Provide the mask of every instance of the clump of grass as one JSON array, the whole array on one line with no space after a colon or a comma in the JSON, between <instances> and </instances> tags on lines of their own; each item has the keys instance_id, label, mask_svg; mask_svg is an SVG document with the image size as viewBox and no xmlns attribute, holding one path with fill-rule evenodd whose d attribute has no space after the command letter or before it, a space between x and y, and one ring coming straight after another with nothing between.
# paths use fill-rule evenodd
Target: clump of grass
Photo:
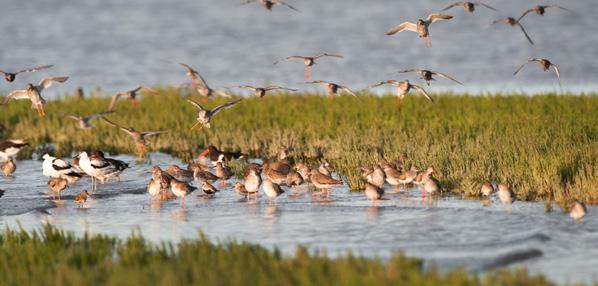
<instances>
[{"instance_id":1,"label":"clump of grass","mask_svg":"<svg viewBox=\"0 0 598 286\"><path fill-rule=\"evenodd\" d=\"M200 285L553 285L542 276L531 276L524 270L502 270L478 277L459 270L442 273L423 269L421 260L396 254L386 262L375 259L360 257L348 254L335 258L330 258L321 253L310 254L305 247L298 247L294 255L286 257L276 250L271 251L257 245L232 241L215 244L202 234L198 239L185 240L175 245L171 243L152 244L142 236L134 235L125 240L98 234L79 237L47 225L38 231L28 232L23 230L17 231L7 229L0 233L0 273L3 285Z\"/></svg>"},{"instance_id":2,"label":"clump of grass","mask_svg":"<svg viewBox=\"0 0 598 286\"><path fill-rule=\"evenodd\" d=\"M577 200L588 203L598 203L598 95L506 95L478 96L446 94L435 94L436 104L430 104L420 97L410 97L398 110L393 96L362 95L360 100L350 97L340 97L332 101L316 94L286 94L270 95L262 99L248 98L236 106L220 113L213 119L213 128L188 132L196 117L196 110L174 89L165 88L156 95L145 94L136 109L124 101L119 103L116 113L108 116L116 121L140 129L169 129L173 131L151 139L150 150L170 153L183 159L188 159L211 144L224 149L239 149L253 157L273 158L281 147L294 146L293 156L301 160L316 161L325 158L333 164L354 191L362 184L356 169L357 165L373 165L378 159L377 153L382 151L388 159L394 159L405 153L407 166L414 165L422 169L433 165L444 190L477 198L482 183L487 180L511 184L520 200L546 200L550 198L558 202ZM72 150L99 149L114 152L135 153L135 147L130 137L119 130L98 121L91 137L87 136L61 114L104 111L108 105L109 98L95 97L83 99L68 96L48 103L47 118L38 118L25 101L12 103L0 113L0 123L8 128L8 137L27 137L35 144L52 142L58 155L68 155ZM209 108L231 99L216 98L205 106ZM28 156L30 149L21 153Z\"/></svg>"}]
</instances>

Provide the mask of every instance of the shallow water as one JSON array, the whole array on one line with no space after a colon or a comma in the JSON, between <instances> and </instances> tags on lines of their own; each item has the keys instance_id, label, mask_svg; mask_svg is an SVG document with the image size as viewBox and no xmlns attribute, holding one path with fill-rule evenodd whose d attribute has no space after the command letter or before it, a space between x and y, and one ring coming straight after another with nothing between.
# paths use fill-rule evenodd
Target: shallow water
<instances>
[{"instance_id":1,"label":"shallow water","mask_svg":"<svg viewBox=\"0 0 598 286\"><path fill-rule=\"evenodd\" d=\"M184 238L195 238L201 230L211 238L223 240L230 239L255 242L268 247L276 247L291 254L299 243L334 255L351 251L358 254L386 258L398 251L425 259L427 266L436 265L441 271L459 266L471 271L482 272L504 266L525 266L535 273L542 273L553 279L563 282L587 282L598 279L595 269L598 265L598 223L595 216L597 207L589 207L588 214L582 223L575 223L559 210L545 214L543 203L517 202L509 209L499 204L484 206L478 201L467 201L452 197L439 198L431 203L422 200L418 191L412 188L408 193L388 194L378 207L373 207L363 194L349 192L345 186L333 189L330 202L314 201L303 189L296 193L289 190L279 198L275 206L270 206L262 193L259 202L245 200L235 193L229 184L212 199L205 198L197 191L189 195L183 211L178 200L164 202L160 206L150 205L145 187L149 180L151 166L146 164L136 165L124 172L120 183L113 182L99 186L99 192L80 209L72 200L74 194L89 187L89 180L83 180L64 193L59 206L48 198L46 180L41 174L41 161L19 161L15 179L0 178L0 187L7 192L0 200L0 228L21 226L26 229L35 229L48 222L58 227L81 234L85 231L115 235L125 238L133 232L141 233L153 241L177 241ZM180 161L164 154L153 153L152 163L163 167ZM121 155L116 158L133 163L134 157Z\"/></svg>"},{"instance_id":2,"label":"shallow water","mask_svg":"<svg viewBox=\"0 0 598 286\"><path fill-rule=\"evenodd\" d=\"M537 45L530 45L519 29L502 25L490 26L492 20L505 16L517 16L537 2L514 0L490 0L485 2L501 10L497 12L482 8L471 14L458 7L448 11L455 19L433 25L431 35L433 47L428 50L413 32L391 37L384 35L391 27L404 21L413 21L445 7L453 1L333 0L287 0L303 12L299 13L277 6L271 14L258 5L239 6L240 0L215 1L211 0L82 0L26 1L4 0L0 12L0 31L3 40L0 55L1 70L52 63L57 66L43 73L20 75L13 84L0 81L0 93L10 91L47 75L72 75L66 84L52 86L47 95L71 91L80 86L89 91L100 85L107 92L130 89L138 84L169 85L185 81L184 70L173 62L186 62L196 67L213 86L270 83L316 91L314 86L302 84L303 69L301 62L285 62L273 67L273 61L295 54L309 54L322 51L335 52L345 55L345 59L323 59L314 69L313 78L339 82L357 90L387 78L419 80L413 75L403 77L391 74L398 69L409 67L421 67L448 73L467 85L463 87L444 80L435 81L432 91L483 92L523 91L530 92L559 90L554 74L541 72L536 66L529 67L516 77L511 76L516 67L531 57L545 57L560 65L564 91L596 91L598 33L594 32L598 22L598 5L588 0L560 1L575 13L550 8L544 17L532 14L522 21Z\"/></svg>"}]
</instances>

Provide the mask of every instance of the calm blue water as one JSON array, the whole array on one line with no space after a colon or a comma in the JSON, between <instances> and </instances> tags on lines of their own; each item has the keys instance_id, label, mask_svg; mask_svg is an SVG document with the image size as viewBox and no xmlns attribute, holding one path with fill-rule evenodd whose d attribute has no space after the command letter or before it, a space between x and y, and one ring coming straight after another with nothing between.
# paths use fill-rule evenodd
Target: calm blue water
<instances>
[{"instance_id":1,"label":"calm blue water","mask_svg":"<svg viewBox=\"0 0 598 286\"><path fill-rule=\"evenodd\" d=\"M426 50L416 34L411 33L390 37L385 35L389 28L404 21L413 21L448 5L451 1L335 0L287 0L303 12L301 14L279 6L271 14L258 5L240 6L237 0L133 0L129 1L111 0L27 0L8 0L3 2L0 12L0 33L3 39L0 54L0 69L9 69L52 63L57 65L52 70L20 77L11 85L6 82L0 82L0 92L7 92L48 75L71 75L69 83L52 88L51 94L60 94L82 86L87 91L99 86L108 92L128 89L138 84L157 85L172 85L185 81L184 70L171 62L183 61L195 66L213 86L271 83L315 91L315 86L302 84L302 63L288 62L273 66L275 60L294 54L310 54L322 51L335 52L345 55L345 59L324 59L314 69L313 78L339 82L357 90L380 80L393 78L418 80L415 75L397 75L392 72L405 67L423 67L448 73L465 83L465 88L444 80L436 82L431 91L487 92L518 91L534 92L559 90L554 73L544 73L535 66L527 68L515 78L511 75L518 65L530 57L546 57L561 66L564 91L598 91L595 80L598 75L598 36L596 32L598 7L591 1L578 0L562 1L564 6L577 12L571 13L557 9L548 10L545 16L528 15L523 22L537 46L529 45L519 29L502 25L489 26L494 19L508 15L518 16L527 8L538 3L531 1L509 0L486 2L501 10L496 12L480 7L473 15L458 7L447 12L456 17L452 20L434 24L432 28L432 48Z\"/></svg>"}]
</instances>

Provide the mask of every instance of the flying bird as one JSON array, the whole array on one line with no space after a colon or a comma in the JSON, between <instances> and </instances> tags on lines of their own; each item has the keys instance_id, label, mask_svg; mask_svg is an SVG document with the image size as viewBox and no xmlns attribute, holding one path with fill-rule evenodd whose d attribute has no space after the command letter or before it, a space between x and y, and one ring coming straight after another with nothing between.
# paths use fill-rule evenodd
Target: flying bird
<instances>
[{"instance_id":1,"label":"flying bird","mask_svg":"<svg viewBox=\"0 0 598 286\"><path fill-rule=\"evenodd\" d=\"M192 126L190 130L193 130L197 126L210 128L210 122L213 116L214 116L218 113L223 110L231 107L239 103L242 99L233 100L233 101L219 105L211 110L206 109L199 104L189 99L186 100L193 105L198 109L198 113L197 122Z\"/></svg>"},{"instance_id":2,"label":"flying bird","mask_svg":"<svg viewBox=\"0 0 598 286\"><path fill-rule=\"evenodd\" d=\"M204 79L199 73L199 72L190 66L184 63L178 63L187 69L186 75L191 79L191 83L183 84L195 88L198 93L207 101L207 98L211 96L218 95L229 98L232 96L224 92L219 90L215 90L208 86L207 82Z\"/></svg>"},{"instance_id":3,"label":"flying bird","mask_svg":"<svg viewBox=\"0 0 598 286\"><path fill-rule=\"evenodd\" d=\"M539 5L529 9L524 12L518 19L519 22L523 17L532 12L537 12L535 13L539 15L542 16L545 14L545 9L548 8L557 8L571 12L573 12L572 11L561 6L557 4L550 4L546 5Z\"/></svg>"},{"instance_id":4,"label":"flying bird","mask_svg":"<svg viewBox=\"0 0 598 286\"><path fill-rule=\"evenodd\" d=\"M285 61L293 59L298 59L303 60L304 66L304 80L307 81L310 79L311 75L312 66L317 63L315 61L323 57L328 57L345 58L341 55L330 53L320 53L314 56L290 56L280 60L274 62L274 66L275 65L283 61Z\"/></svg>"},{"instance_id":5,"label":"flying bird","mask_svg":"<svg viewBox=\"0 0 598 286\"><path fill-rule=\"evenodd\" d=\"M43 79L36 85L29 83L26 89L22 90L16 90L12 92L7 96L3 99L2 105L7 105L11 100L16 99L14 100L29 99L32 104L32 108L35 108L37 111L39 116L45 116L45 112L43 107L46 103L46 100L41 96L41 92L51 86L53 82L57 82L62 83L69 79L67 77L48 77Z\"/></svg>"},{"instance_id":6,"label":"flying bird","mask_svg":"<svg viewBox=\"0 0 598 286\"><path fill-rule=\"evenodd\" d=\"M248 85L243 85L239 86L234 87L239 88L250 89L254 91L256 97L261 98L265 96L268 91L276 90L297 91L297 89L287 88L279 86L271 85L269 85L265 87L256 87Z\"/></svg>"},{"instance_id":7,"label":"flying bird","mask_svg":"<svg viewBox=\"0 0 598 286\"><path fill-rule=\"evenodd\" d=\"M514 76L518 74L528 63L537 62L542 70L546 72L552 67L556 73L559 84L560 86L560 71L557 65L546 59L542 58L533 58L531 59L530 59L525 63L520 66L513 74Z\"/></svg>"},{"instance_id":8,"label":"flying bird","mask_svg":"<svg viewBox=\"0 0 598 286\"><path fill-rule=\"evenodd\" d=\"M248 0L243 2L242 1L241 5L245 5L251 3L258 2L263 6L269 11L272 11L273 6L278 5L286 6L287 7L295 11L300 12L302 12L288 4L287 3L280 0Z\"/></svg>"},{"instance_id":9,"label":"flying bird","mask_svg":"<svg viewBox=\"0 0 598 286\"><path fill-rule=\"evenodd\" d=\"M517 20L512 17L505 17L507 18L503 18L495 20L492 24L502 23L507 24L514 27L514 26L518 26L524 34L527 39L530 43L530 44L534 45L534 43L521 23Z\"/></svg>"},{"instance_id":10,"label":"flying bird","mask_svg":"<svg viewBox=\"0 0 598 286\"><path fill-rule=\"evenodd\" d=\"M148 144L145 137L153 136L168 132L168 130L154 131L138 131L131 127L124 127L115 123L104 117L101 117L105 122L111 125L120 129L128 134L132 137L135 142L138 152L138 156L143 157L146 153L146 147Z\"/></svg>"},{"instance_id":11,"label":"flying bird","mask_svg":"<svg viewBox=\"0 0 598 286\"><path fill-rule=\"evenodd\" d=\"M430 81L435 80L432 76L439 76L444 78L455 82L461 85L463 85L462 83L451 77L446 74L438 72L428 70L420 69L411 68L407 69L404 69L397 72L399 73L416 72L420 74L421 79L425 81L428 86L430 86Z\"/></svg>"},{"instance_id":12,"label":"flying bird","mask_svg":"<svg viewBox=\"0 0 598 286\"><path fill-rule=\"evenodd\" d=\"M452 4L441 10L440 12L443 12L457 6L463 6L464 10L469 12L472 13L475 11L476 6L482 6L495 11L499 11L498 10L482 2L456 2Z\"/></svg>"},{"instance_id":13,"label":"flying bird","mask_svg":"<svg viewBox=\"0 0 598 286\"><path fill-rule=\"evenodd\" d=\"M95 127L91 124L91 121L108 114L112 113L112 111L106 111L108 112L103 112L91 114L92 115L82 116L68 115L68 117L72 119L77 121L77 123L78 127L87 131L91 131L89 130Z\"/></svg>"},{"instance_id":14,"label":"flying bird","mask_svg":"<svg viewBox=\"0 0 598 286\"><path fill-rule=\"evenodd\" d=\"M339 95L339 90L343 90L351 95L357 98L357 94L346 86L341 85L331 82L320 80L315 80L317 81L306 82L309 84L322 84L326 86L328 98L332 100L335 96Z\"/></svg>"},{"instance_id":15,"label":"flying bird","mask_svg":"<svg viewBox=\"0 0 598 286\"><path fill-rule=\"evenodd\" d=\"M418 33L419 37L423 40L425 45L427 48L431 47L431 40L428 38L430 34L429 29L430 25L435 22L441 20L448 20L454 17L449 15L438 13L433 13L428 16L426 20L418 19L416 23L404 22L392 28L386 35L393 35L401 32L405 30L414 32Z\"/></svg>"},{"instance_id":16,"label":"flying bird","mask_svg":"<svg viewBox=\"0 0 598 286\"><path fill-rule=\"evenodd\" d=\"M16 72L8 72L0 70L0 73L4 74L4 78L9 82L13 82L18 74L23 73L30 72L34 72L44 69L46 69L54 66L52 65L44 65L46 66L41 66L33 68L28 69L24 69Z\"/></svg>"},{"instance_id":17,"label":"flying bird","mask_svg":"<svg viewBox=\"0 0 598 286\"><path fill-rule=\"evenodd\" d=\"M109 106L108 111L114 111L117 101L122 97L128 98L133 107L137 106L138 102L136 98L137 97L139 92L143 90L145 90L149 91L153 93L157 93L158 92L153 89L148 87L145 87L140 85L134 88L134 89L123 92L119 92L113 95L111 102Z\"/></svg>"},{"instance_id":18,"label":"flying bird","mask_svg":"<svg viewBox=\"0 0 598 286\"><path fill-rule=\"evenodd\" d=\"M419 94L423 96L431 102L433 102L432 98L425 90L425 89L418 85L412 84L407 80L402 81L392 80L385 80L371 86L371 88L380 86L386 84L391 84L397 88L398 106L400 107L406 94L408 94L412 88L418 90Z\"/></svg>"}]
</instances>

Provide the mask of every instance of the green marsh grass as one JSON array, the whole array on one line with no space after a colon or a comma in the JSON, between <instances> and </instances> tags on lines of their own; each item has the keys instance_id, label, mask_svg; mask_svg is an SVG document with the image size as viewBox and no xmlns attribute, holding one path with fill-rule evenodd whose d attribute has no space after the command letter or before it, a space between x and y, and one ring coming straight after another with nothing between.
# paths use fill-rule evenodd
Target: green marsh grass
<instances>
[{"instance_id":1,"label":"green marsh grass","mask_svg":"<svg viewBox=\"0 0 598 286\"><path fill-rule=\"evenodd\" d=\"M522 269L496 271L478 277L458 269L443 274L433 270L424 270L421 260L397 254L384 262L378 259L360 257L348 254L331 259L322 253L312 253L299 246L293 256L282 255L277 249L272 251L254 244L231 241L213 243L202 234L196 239L184 240L177 244L168 243L152 244L140 235L133 235L124 240L99 234L78 236L47 226L34 232L7 230L0 232L0 275L3 285L554 285L542 276L532 276Z\"/></svg>"},{"instance_id":2,"label":"green marsh grass","mask_svg":"<svg viewBox=\"0 0 598 286\"><path fill-rule=\"evenodd\" d=\"M144 94L137 109L124 100L117 105L117 112L107 117L118 123L141 130L170 129L170 133L150 139L149 150L166 152L187 160L210 144L226 149L239 149L253 157L272 158L282 146L294 146L292 154L298 160L316 161L324 158L329 160L354 191L362 185L356 169L358 165L371 165L377 162L379 150L389 159L396 159L402 154L407 155L406 166L415 165L421 169L433 165L444 191L478 198L481 184L486 180L512 184L519 200L555 201L564 204L574 199L589 203L598 203L598 96L594 95L498 95L478 96L447 94L434 94L436 104L431 104L421 97L409 96L398 110L395 97L364 94L358 99L344 96L331 100L316 94L278 94L259 99L251 97L232 108L219 113L212 121L213 128L189 131L196 118L196 111L176 89L165 88L155 95ZM67 96L47 104L47 118L38 118L27 102L13 102L0 112L0 123L9 128L5 137L30 139L34 144L53 142L57 155L69 155L71 151L97 149L115 152L134 153L135 147L130 136L98 120L92 136L86 136L65 114L82 114L106 110L110 99L103 97L78 98ZM231 99L216 98L205 105L210 108ZM31 148L21 153L26 156L33 152Z\"/></svg>"}]
</instances>

